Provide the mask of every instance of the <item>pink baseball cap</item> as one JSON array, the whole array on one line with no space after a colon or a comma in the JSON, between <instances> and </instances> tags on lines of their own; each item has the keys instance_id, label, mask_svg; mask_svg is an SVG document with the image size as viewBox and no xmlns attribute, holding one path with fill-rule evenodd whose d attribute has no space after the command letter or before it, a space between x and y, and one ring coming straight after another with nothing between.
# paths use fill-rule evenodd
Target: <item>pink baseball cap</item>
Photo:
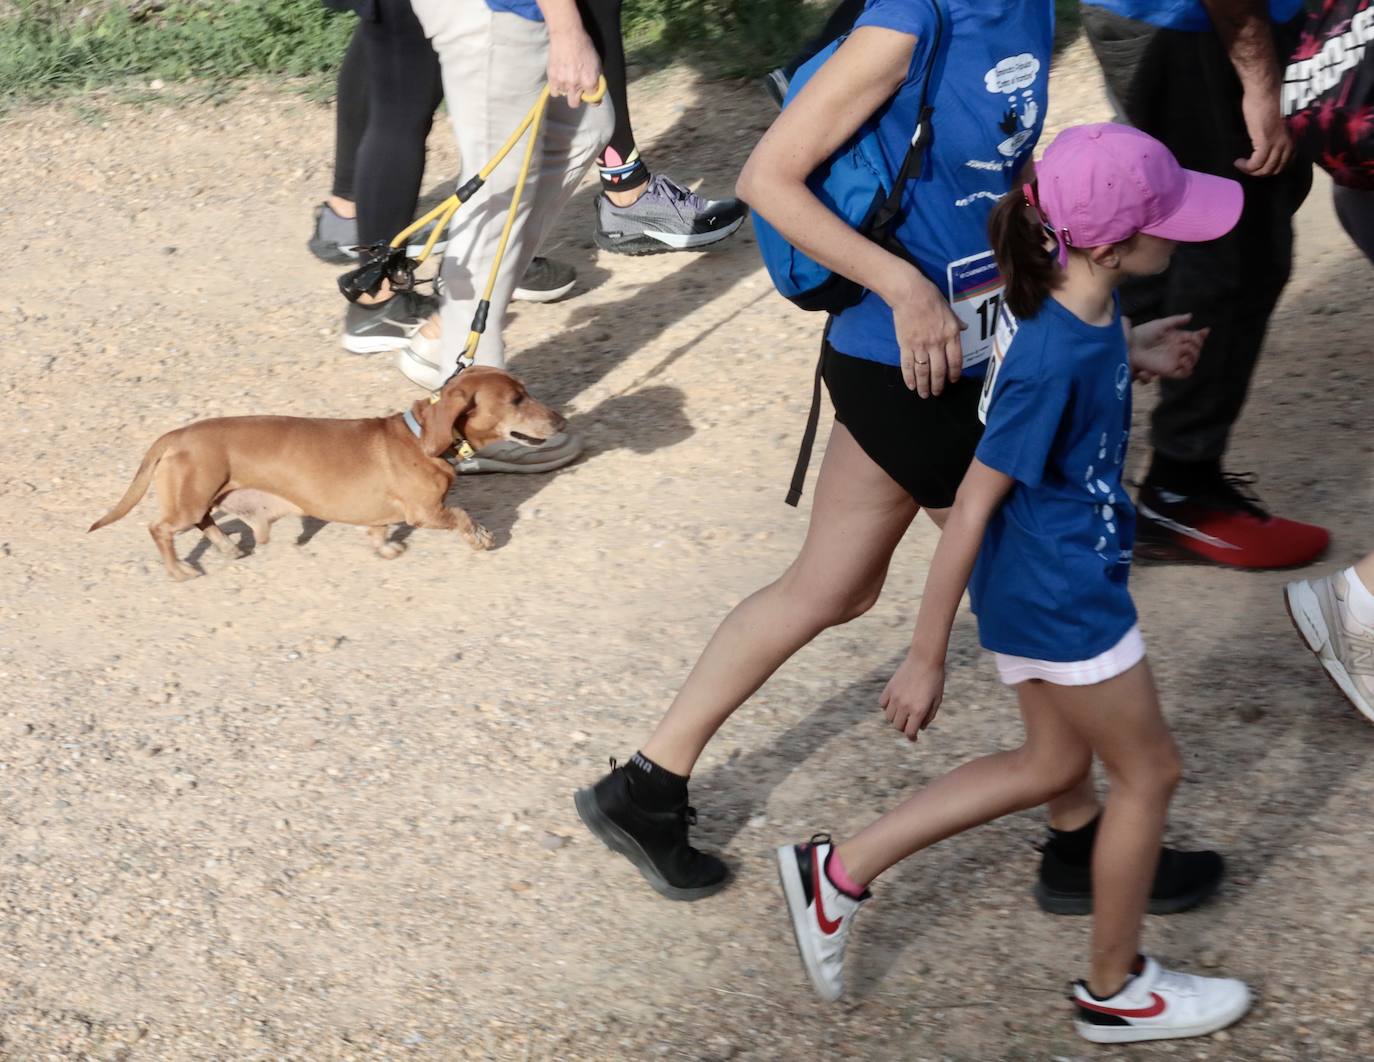
<instances>
[{"instance_id":1,"label":"pink baseball cap","mask_svg":"<svg viewBox=\"0 0 1374 1062\"><path fill-rule=\"evenodd\" d=\"M1141 233L1181 242L1205 242L1225 236L1238 222L1243 206L1243 191L1237 181L1182 168L1164 144L1137 129L1120 124L1102 123L1070 127L1059 134L1036 165L1036 186L1027 186L1026 196L1058 239L1060 266L1067 264L1068 246L1087 248L1120 242Z\"/></svg>"}]
</instances>

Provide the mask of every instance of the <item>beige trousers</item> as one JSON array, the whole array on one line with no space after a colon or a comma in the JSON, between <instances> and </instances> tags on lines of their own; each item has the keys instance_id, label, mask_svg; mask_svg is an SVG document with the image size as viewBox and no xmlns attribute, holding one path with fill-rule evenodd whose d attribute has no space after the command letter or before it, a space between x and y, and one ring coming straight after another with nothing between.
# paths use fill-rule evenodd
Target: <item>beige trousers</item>
<instances>
[{"instance_id":1,"label":"beige trousers","mask_svg":"<svg viewBox=\"0 0 1374 1062\"><path fill-rule=\"evenodd\" d=\"M413 9L440 59L445 96L461 157L460 185L487 164L538 97L546 81L549 41L545 23L490 9L484 0L412 0ZM615 117L608 97L600 105L572 108L562 97L549 101L511 237L491 301L487 327L477 351L477 363L504 368L505 352L502 331L510 296L543 237L611 136ZM441 269L446 293L442 313L441 371L445 377L452 372L468 336L476 306L486 284L526 147L523 140L491 175L482 190L459 208Z\"/></svg>"}]
</instances>

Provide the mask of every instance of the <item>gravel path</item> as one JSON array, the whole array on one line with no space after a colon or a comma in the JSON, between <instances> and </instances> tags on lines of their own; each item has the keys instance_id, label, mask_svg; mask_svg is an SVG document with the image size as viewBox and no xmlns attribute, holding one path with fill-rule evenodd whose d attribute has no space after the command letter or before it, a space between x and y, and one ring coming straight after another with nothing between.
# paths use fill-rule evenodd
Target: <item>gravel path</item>
<instances>
[{"instance_id":1,"label":"gravel path","mask_svg":"<svg viewBox=\"0 0 1374 1062\"><path fill-rule=\"evenodd\" d=\"M965 757L1017 741L1014 709L962 617L940 725L914 750L885 730L875 700L907 641L935 535L923 524L899 550L883 602L798 655L721 734L693 779L703 838L737 865L737 885L698 906L664 903L580 828L570 796L645 735L724 611L792 558L806 517L781 504L807 402L818 322L773 296L747 230L710 254L619 260L591 248L591 190L575 199L550 251L580 269L579 295L555 306L518 306L510 331L514 369L588 437L589 456L556 476L461 479L457 498L499 536L489 555L436 532L417 531L403 559L380 562L355 527L280 528L272 546L234 563L184 537L206 577L181 585L168 580L143 529L150 506L95 536L83 529L120 496L147 444L165 429L208 415L271 412L350 417L399 409L417 394L385 361L342 354L333 271L305 253L309 208L328 188L331 113L284 92L249 91L223 104L91 101L10 114L0 126L0 223L8 253L0 304L0 379L8 421L0 467L0 1056L18 1059L668 1058L1073 1059L1128 1057L1075 1039L1063 993L1086 951L1088 922L1042 916L1027 896L1043 816L1029 812L948 842L889 875L857 932L848 1002L818 1006L800 974L772 873L771 847L824 828L844 832ZM1263 1003L1229 1035L1129 1051L1130 1059L1370 1059L1374 1035L1362 977L1374 960L1370 915L1374 734L1331 690L1287 624L1277 575L1142 566L1134 582L1161 687L1187 758L1171 836L1223 849L1232 869L1222 896L1202 910L1148 924L1149 947L1187 969L1224 969L1258 986ZM1334 565L1369 548L1372 360L1368 269L1336 228L1323 178L1302 215L1298 263L1233 450L1233 468L1259 470L1268 502L1335 528ZM653 165L724 194L771 111L755 85L705 84L674 70L637 83L638 121ZM1103 116L1097 72L1080 43L1059 66L1051 118L1058 124ZM431 177L453 171L451 136L435 132Z\"/></svg>"}]
</instances>

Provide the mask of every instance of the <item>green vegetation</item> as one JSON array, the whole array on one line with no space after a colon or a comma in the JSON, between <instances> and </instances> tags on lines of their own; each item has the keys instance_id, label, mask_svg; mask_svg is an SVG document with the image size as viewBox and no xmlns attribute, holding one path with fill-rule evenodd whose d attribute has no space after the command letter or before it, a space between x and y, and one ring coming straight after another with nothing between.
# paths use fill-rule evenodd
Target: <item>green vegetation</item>
<instances>
[{"instance_id":1,"label":"green vegetation","mask_svg":"<svg viewBox=\"0 0 1374 1062\"><path fill-rule=\"evenodd\" d=\"M352 29L352 19L334 17L316 0L248 0L196 3L185 0L131 7L121 3L83 7L60 0L16 0L0 18L0 100L8 101L146 79L226 81L251 75L326 78L335 71Z\"/></svg>"},{"instance_id":2,"label":"green vegetation","mask_svg":"<svg viewBox=\"0 0 1374 1062\"><path fill-rule=\"evenodd\" d=\"M70 0L0 0L0 104L152 79L224 83L250 76L300 79L297 87L326 92L354 27L354 18L332 14L317 0L94 0L84 4ZM820 19L816 11L799 0L626 0L623 16L636 61L656 63L681 58L720 76L749 75L779 61Z\"/></svg>"},{"instance_id":3,"label":"green vegetation","mask_svg":"<svg viewBox=\"0 0 1374 1062\"><path fill-rule=\"evenodd\" d=\"M290 78L294 87L326 95L355 22L351 16L335 16L314 0L0 0L0 106L20 100L159 79L169 82L193 80L219 87L247 77ZM832 0L625 0L623 17L628 44L636 63L655 65L675 60L688 62L713 76L754 76L783 62L808 35L816 31ZM1077 0L1056 0L1061 22L1061 43L1077 29Z\"/></svg>"}]
</instances>

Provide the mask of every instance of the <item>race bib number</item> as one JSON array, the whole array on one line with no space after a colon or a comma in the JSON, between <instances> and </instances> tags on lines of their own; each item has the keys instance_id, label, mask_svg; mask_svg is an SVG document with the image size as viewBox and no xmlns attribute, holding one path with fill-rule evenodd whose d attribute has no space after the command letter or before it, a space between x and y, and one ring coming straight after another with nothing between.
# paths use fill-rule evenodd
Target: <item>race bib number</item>
<instances>
[{"instance_id":1,"label":"race bib number","mask_svg":"<svg viewBox=\"0 0 1374 1062\"><path fill-rule=\"evenodd\" d=\"M989 251L948 264L947 271L949 305L964 326L961 338L964 368L986 361L992 352L993 339L1004 294L1004 287L993 253Z\"/></svg>"},{"instance_id":2,"label":"race bib number","mask_svg":"<svg viewBox=\"0 0 1374 1062\"><path fill-rule=\"evenodd\" d=\"M1017 321L1003 301L999 306L997 320L993 333L988 367L985 377L978 410L980 420L985 426L997 377L1011 342L1018 328Z\"/></svg>"}]
</instances>

